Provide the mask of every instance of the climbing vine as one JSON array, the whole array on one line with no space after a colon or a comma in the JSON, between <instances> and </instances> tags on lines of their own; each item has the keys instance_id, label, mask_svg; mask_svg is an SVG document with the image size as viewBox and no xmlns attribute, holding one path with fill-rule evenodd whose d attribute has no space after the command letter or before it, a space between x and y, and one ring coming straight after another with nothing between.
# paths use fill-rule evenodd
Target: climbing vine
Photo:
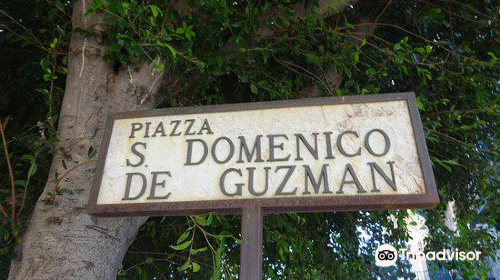
<instances>
[{"instance_id":1,"label":"climbing vine","mask_svg":"<svg viewBox=\"0 0 500 280\"><path fill-rule=\"evenodd\" d=\"M498 5L491 1L426 0L406 1L349 1L350 5L342 5L341 1L239 1L212 0L186 1L157 0L141 1L93 0L85 13L102 16L102 23L86 29L71 29L71 4L65 1L38 1L29 9L12 3L1 8L0 45L7 50L1 54L2 63L11 65L2 76L6 83L1 86L0 113L9 152L0 151L0 200L2 220L0 227L0 272L6 272L16 244L20 244L29 214L45 185L52 156L56 135L58 110L62 101L69 40L72 33L92 36L108 48L101 58L112 64L115 72L127 71L148 62L169 75L158 94L162 100L161 107L169 107L244 102L412 91L416 92L441 201L436 209L414 211L426 218L427 248L437 251L447 248L483 251L480 262L441 262L432 267L447 268L467 279L486 277L488 270L487 258L494 258L497 240L493 232L497 225L498 201L498 120L499 116ZM402 262L391 268L378 268L373 261L373 253L380 242L402 247L408 239L406 211L360 212L268 215L265 219L264 242L264 279L391 279L412 277L408 263ZM239 216L208 215L193 217L152 218L142 227L136 240L132 243L118 275L118 279L236 279L239 268ZM448 201L455 201L456 232L445 225L444 212ZM57 195L72 195L57 187L47 203L57 199ZM9 160L14 167L12 176L7 172ZM59 178L47 178L57 184ZM89 161L96 152L89 151Z\"/></svg>"}]
</instances>

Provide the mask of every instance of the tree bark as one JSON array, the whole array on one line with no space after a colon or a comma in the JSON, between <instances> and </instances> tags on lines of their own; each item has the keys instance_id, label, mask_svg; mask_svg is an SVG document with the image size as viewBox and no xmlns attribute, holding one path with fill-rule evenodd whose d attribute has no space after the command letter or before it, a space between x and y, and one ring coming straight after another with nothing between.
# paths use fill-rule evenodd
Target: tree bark
<instances>
[{"instance_id":1,"label":"tree bark","mask_svg":"<svg viewBox=\"0 0 500 280\"><path fill-rule=\"evenodd\" d=\"M105 119L110 112L130 110L149 109L155 107L155 94L164 75L154 71L151 65L144 65L139 69L128 68L115 73L112 66L101 59L105 49L95 37L75 34L71 39L69 57L67 83L58 126L58 136L59 142L56 147L49 177L43 193L37 203L22 244L18 249L18 256L12 263L8 280L42 279L82 279L95 280L115 279L123 258L138 229L148 218L98 218L89 216L85 211L94 174L95 162L86 163L88 147L99 148L104 128ZM82 28L89 31L99 30L103 27L102 16L96 15L83 16L84 11L90 6L91 0L80 0L74 2L73 21L73 28ZM57 188L71 191L71 194L64 193L55 197L55 204L48 205L42 201L54 190L56 171L60 176L77 165L75 169L67 174ZM63 159L67 166L68 170L63 167Z\"/></svg>"},{"instance_id":2,"label":"tree bark","mask_svg":"<svg viewBox=\"0 0 500 280\"><path fill-rule=\"evenodd\" d=\"M101 45L99 36L86 36L76 33L71 38L69 54L67 82L58 125L58 143L55 148L54 157L46 186L36 205L22 244L18 249L18 257L12 262L8 279L13 280L35 279L96 280L115 279L125 254L137 231L147 218L98 218L89 216L85 211L94 174L95 162L88 162L87 152L90 147L99 149L104 130L104 126L107 115L112 112L155 108L158 102L156 94L162 82L169 78L153 70L152 64L144 64L138 69L128 68L115 72L112 65L103 61L102 56L105 52L105 46ZM80 28L97 34L105 28L101 16L96 14L82 16L93 0L78 0L74 2L73 17L73 28ZM326 15L333 7L340 11L359 0L343 0L333 4L328 0L320 0L318 13ZM57 187L71 192L56 196L54 204L43 203ZM264 26L256 33L263 37L270 35L273 31L268 27ZM330 80L341 79L334 72L325 74L325 79ZM317 95L318 87L314 85L310 93L302 97L311 97ZM299 5L296 10L299 17L308 10ZM56 174L65 178L56 185Z\"/></svg>"}]
</instances>

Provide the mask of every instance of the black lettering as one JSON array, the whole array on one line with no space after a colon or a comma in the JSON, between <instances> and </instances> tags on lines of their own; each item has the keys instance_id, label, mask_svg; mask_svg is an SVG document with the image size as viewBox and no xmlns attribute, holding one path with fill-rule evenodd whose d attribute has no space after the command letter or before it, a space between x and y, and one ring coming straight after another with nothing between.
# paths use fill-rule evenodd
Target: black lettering
<instances>
[{"instance_id":1,"label":"black lettering","mask_svg":"<svg viewBox=\"0 0 500 280\"><path fill-rule=\"evenodd\" d=\"M358 193L366 193L366 190L364 190L360 182L353 169L351 164L347 164L346 167L343 177L341 185L339 189L336 193L339 194L343 194L343 188L345 184L355 184L355 185L357 189ZM352 179L353 180L346 181L347 172L348 173L351 175Z\"/></svg>"},{"instance_id":2,"label":"black lettering","mask_svg":"<svg viewBox=\"0 0 500 280\"><path fill-rule=\"evenodd\" d=\"M283 191L286 185L294 171L296 167L296 166L291 165L289 166L277 166L275 172L279 171L278 170L287 168L288 170L282 181L278 187L275 193L275 195L295 195L297 191L297 186L293 191L287 192L285 192Z\"/></svg>"},{"instance_id":3,"label":"black lettering","mask_svg":"<svg viewBox=\"0 0 500 280\"><path fill-rule=\"evenodd\" d=\"M145 159L145 157L142 153L137 150L137 146L143 146L144 149L146 149L146 143L142 142L135 142L131 147L132 153L140 158L139 162L135 164L131 163L129 159L127 157L126 161L126 165L129 166L136 167L140 166L144 163Z\"/></svg>"},{"instance_id":4,"label":"black lettering","mask_svg":"<svg viewBox=\"0 0 500 280\"><path fill-rule=\"evenodd\" d=\"M152 122L146 122L146 129L145 133L144 138L149 138L149 131L151 123Z\"/></svg>"},{"instance_id":5,"label":"black lettering","mask_svg":"<svg viewBox=\"0 0 500 280\"><path fill-rule=\"evenodd\" d=\"M390 144L390 140L388 136L383 130L379 129L373 129L366 134L365 139L365 146L369 153L375 156L379 156L378 157L386 155L389 152L391 143ZM378 132L383 136L384 140L384 150L382 153L378 154L371 148L369 140L373 132Z\"/></svg>"},{"instance_id":6,"label":"black lettering","mask_svg":"<svg viewBox=\"0 0 500 280\"><path fill-rule=\"evenodd\" d=\"M165 129L163 123L164 122L160 122L155 131L151 137L156 137L156 134L160 133L162 137L165 137L166 136Z\"/></svg>"},{"instance_id":7,"label":"black lettering","mask_svg":"<svg viewBox=\"0 0 500 280\"><path fill-rule=\"evenodd\" d=\"M296 160L303 160L300 155L300 145L301 141L302 143L307 149L312 156L316 159L318 159L318 141L317 137L319 133L312 133L312 134L314 138L314 149L308 142L302 134L295 134L296 138L296 145L297 155Z\"/></svg>"},{"instance_id":8,"label":"black lettering","mask_svg":"<svg viewBox=\"0 0 500 280\"><path fill-rule=\"evenodd\" d=\"M326 155L325 159L334 159L335 157L333 156L332 145L331 136L332 132L325 132L324 135L325 135L327 156Z\"/></svg>"},{"instance_id":9,"label":"black lettering","mask_svg":"<svg viewBox=\"0 0 500 280\"><path fill-rule=\"evenodd\" d=\"M207 156L208 152L208 147L206 143L201 139L187 139L188 146L186 163L183 165L198 165L202 163L203 163ZM193 150L193 143L196 143L194 142L198 142L202 144L203 150L203 154L199 160L197 161L199 162L193 162L192 158Z\"/></svg>"},{"instance_id":10,"label":"black lettering","mask_svg":"<svg viewBox=\"0 0 500 280\"><path fill-rule=\"evenodd\" d=\"M231 172L235 172L240 175L241 178L242 174L242 173L240 169L230 168L225 171L224 172L221 177L220 180L219 184L221 191L224 195L232 197L233 196L241 196L242 194L242 188L244 184L240 183L236 183L235 186L236 186L236 190L234 193L230 193L226 190L225 183L225 179L227 175Z\"/></svg>"},{"instance_id":11,"label":"black lettering","mask_svg":"<svg viewBox=\"0 0 500 280\"><path fill-rule=\"evenodd\" d=\"M188 119L184 121L186 122L184 123L189 123L188 127L186 128L185 135L195 135L196 133L196 131L191 131L192 128L195 122L195 119Z\"/></svg>"},{"instance_id":12,"label":"black lettering","mask_svg":"<svg viewBox=\"0 0 500 280\"><path fill-rule=\"evenodd\" d=\"M321 171L320 175L317 181L315 179L311 169L308 164L303 166L304 167L306 172L305 181L305 190L302 194L310 194L309 189L308 191L309 180L312 184L312 186L314 190L315 194L318 194L320 190L321 182L322 180L324 187L323 194L327 194L332 193L329 188L329 183L327 174L328 172L327 168L329 164L324 164Z\"/></svg>"},{"instance_id":13,"label":"black lettering","mask_svg":"<svg viewBox=\"0 0 500 280\"><path fill-rule=\"evenodd\" d=\"M290 153L287 157L281 158L276 158L275 155L275 149L278 148L283 151L284 149L284 145L283 143L275 144L275 138L280 138L278 137L284 138L288 140L287 136L283 134L279 134L277 135L266 135L269 139L269 157L268 162L281 161L288 161L291 156Z\"/></svg>"},{"instance_id":14,"label":"black lettering","mask_svg":"<svg viewBox=\"0 0 500 280\"><path fill-rule=\"evenodd\" d=\"M357 152L353 154L350 154L346 152L342 144L342 138L347 134L351 134L357 137L359 137L358 133L354 131L345 131L340 134L339 135L337 139L337 146L341 154L347 157L353 157L361 154L361 148L359 148Z\"/></svg>"},{"instance_id":15,"label":"black lettering","mask_svg":"<svg viewBox=\"0 0 500 280\"><path fill-rule=\"evenodd\" d=\"M373 189L372 192L380 192L380 190L376 188L375 171L376 170L378 174L382 176L382 177L389 186L395 191L397 191L396 183L395 178L394 169L393 167L394 161L390 161L386 163L389 164L391 173L392 180L388 177L386 173L383 171L381 167L374 162L370 162L368 163L370 166L373 185Z\"/></svg>"},{"instance_id":16,"label":"black lettering","mask_svg":"<svg viewBox=\"0 0 500 280\"><path fill-rule=\"evenodd\" d=\"M255 191L254 186L254 176L255 172L254 172L256 168L252 167L248 167L250 168L247 168L249 176L248 183L248 189L251 195L252 194L254 196L260 196L264 195L267 191L269 186L269 170L272 168L270 167L264 167L265 171L265 187L263 191L259 192Z\"/></svg>"},{"instance_id":17,"label":"black lettering","mask_svg":"<svg viewBox=\"0 0 500 280\"><path fill-rule=\"evenodd\" d=\"M263 162L262 156L261 153L261 139L262 135L257 135L255 141L255 143L253 147L251 153L248 147L244 136L239 136L240 142L240 147L239 158L237 162L238 163L242 163L244 162L242 158L243 156L243 152L245 153L247 162L251 162L255 154L256 154L256 158L255 162Z\"/></svg>"},{"instance_id":18,"label":"black lettering","mask_svg":"<svg viewBox=\"0 0 500 280\"><path fill-rule=\"evenodd\" d=\"M126 185L124 198L121 199L123 200L135 200L141 197L144 193L146 189L146 176L140 173L126 173L127 177L127 180ZM142 180L142 187L140 191L135 197L131 197L130 195L132 180L133 175L134 176L140 176L140 177Z\"/></svg>"},{"instance_id":19,"label":"black lettering","mask_svg":"<svg viewBox=\"0 0 500 280\"><path fill-rule=\"evenodd\" d=\"M151 172L152 176L151 190L150 194L147 199L168 199L171 194L171 192L170 192L164 196L157 197L155 194L156 188L156 186L160 186L163 188L165 188L165 180L161 181L163 182L158 183L157 180L158 175L163 174L169 176L167 177L171 177L171 173L168 171L160 171L156 172Z\"/></svg>"},{"instance_id":20,"label":"black lettering","mask_svg":"<svg viewBox=\"0 0 500 280\"><path fill-rule=\"evenodd\" d=\"M131 134L129 138L135 138L135 132L141 130L143 126L142 123L132 123L132 127Z\"/></svg>"},{"instance_id":21,"label":"black lettering","mask_svg":"<svg viewBox=\"0 0 500 280\"><path fill-rule=\"evenodd\" d=\"M204 134L203 133L203 131L206 130L207 132L207 134L213 134L213 132L209 124L207 119L205 119L201 128L198 133L198 135Z\"/></svg>"},{"instance_id":22,"label":"black lettering","mask_svg":"<svg viewBox=\"0 0 500 280\"><path fill-rule=\"evenodd\" d=\"M170 136L177 136L181 135L181 132L177 132L177 130L181 122L180 120L175 120L171 121L171 124L174 124L174 127L170 134Z\"/></svg>"},{"instance_id":23,"label":"black lettering","mask_svg":"<svg viewBox=\"0 0 500 280\"><path fill-rule=\"evenodd\" d=\"M234 145L231 140L227 137L220 137L216 139L212 146L211 153L212 151L212 156L215 162L221 164L226 163L233 157L234 153ZM216 154L217 148L218 143L223 140L225 140L229 145L229 153L226 158L227 159L221 160L219 159Z\"/></svg>"}]
</instances>

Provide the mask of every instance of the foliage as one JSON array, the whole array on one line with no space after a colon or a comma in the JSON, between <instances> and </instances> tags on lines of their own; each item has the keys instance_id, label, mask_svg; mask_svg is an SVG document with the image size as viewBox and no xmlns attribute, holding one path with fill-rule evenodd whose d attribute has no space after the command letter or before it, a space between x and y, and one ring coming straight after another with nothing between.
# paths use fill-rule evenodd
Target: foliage
<instances>
[{"instance_id":1,"label":"foliage","mask_svg":"<svg viewBox=\"0 0 500 280\"><path fill-rule=\"evenodd\" d=\"M0 150L0 203L7 211L9 215L1 215L0 230L0 275L7 275L11 259L14 255L14 245L22 243L22 234L27 226L27 221L37 200L46 184L53 153L52 146L57 141L56 136L58 113L63 96L66 73L67 48L71 32L70 9L60 1L10 1L2 3L0 10L0 64L3 68L0 72L0 119L5 130L9 152L9 158L12 164L15 192L15 200L11 194L11 179L8 172L5 150ZM14 206L15 216L10 215Z\"/></svg>"},{"instance_id":2,"label":"foliage","mask_svg":"<svg viewBox=\"0 0 500 280\"><path fill-rule=\"evenodd\" d=\"M90 36L99 36L109 49L104 59L115 64L117 72L124 66L153 61L158 70L168 72L171 76L160 93L165 97L164 107L288 99L304 97L410 91L416 92L442 203L434 210L419 210L430 232L426 249L458 248L464 251L477 249L493 258L497 241L490 231L497 225L498 201L498 163L499 143L497 138L499 110L498 81L498 5L489 1L362 1L342 11L323 11L316 1L279 1L245 1L227 2L223 0L179 1L95 0L87 13L104 13L105 26L93 33L83 30L74 30ZM58 109L61 103L65 60L70 30L67 2L34 0L34 8L15 8L15 2L2 9L2 30L0 44L9 51L2 53L1 59L13 64L2 75L8 83L2 84L1 118L12 117L6 129L17 181L16 197L28 197L15 229L11 229L9 217L2 221L0 229L2 270L6 271L15 243L19 241L27 216L43 187L49 167ZM380 242L403 247L408 237L405 228L406 211L266 215L264 235L264 279L377 279L411 278L407 263L399 263L395 268L380 268L374 265L373 253ZM239 256L239 217L208 215L203 217L152 218L142 228L136 241L132 244L119 273L119 279L237 279ZM488 269L483 257L482 262L450 262L438 264L449 269L456 269L464 278L485 277ZM457 233L446 228L443 214L447 201L456 201ZM12 204L8 176L1 172L0 204L10 211ZM0 159L0 170L7 170L5 159ZM394 224L388 215L395 217ZM23 106L28 99L30 106Z\"/></svg>"}]
</instances>

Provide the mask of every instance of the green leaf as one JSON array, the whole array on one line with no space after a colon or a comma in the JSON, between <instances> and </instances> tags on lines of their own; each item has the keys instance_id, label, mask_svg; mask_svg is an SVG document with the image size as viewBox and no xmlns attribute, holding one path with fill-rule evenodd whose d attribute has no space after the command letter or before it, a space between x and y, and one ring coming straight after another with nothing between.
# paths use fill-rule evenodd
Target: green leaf
<instances>
[{"instance_id":1,"label":"green leaf","mask_svg":"<svg viewBox=\"0 0 500 280\"><path fill-rule=\"evenodd\" d=\"M376 70L370 67L370 68L366 70L366 74L370 76L372 76L376 75L377 71L376 73Z\"/></svg>"},{"instance_id":2,"label":"green leaf","mask_svg":"<svg viewBox=\"0 0 500 280\"><path fill-rule=\"evenodd\" d=\"M432 51L432 46L428 45L426 45L425 49L427 54L430 54Z\"/></svg>"},{"instance_id":3,"label":"green leaf","mask_svg":"<svg viewBox=\"0 0 500 280\"><path fill-rule=\"evenodd\" d=\"M235 41L236 45L239 47L243 47L244 41L244 39L240 36L236 36Z\"/></svg>"},{"instance_id":4,"label":"green leaf","mask_svg":"<svg viewBox=\"0 0 500 280\"><path fill-rule=\"evenodd\" d=\"M106 7L108 4L107 2L100 0L93 0L90 7L90 11L97 11L98 9Z\"/></svg>"},{"instance_id":5,"label":"green leaf","mask_svg":"<svg viewBox=\"0 0 500 280\"><path fill-rule=\"evenodd\" d=\"M348 19L345 19L344 22L345 27L349 28L350 29L354 28L354 25L353 25L346 20Z\"/></svg>"},{"instance_id":6,"label":"green leaf","mask_svg":"<svg viewBox=\"0 0 500 280\"><path fill-rule=\"evenodd\" d=\"M423 111L425 111L425 107L423 103L421 101L420 97L418 97L416 98L418 110L419 109Z\"/></svg>"},{"instance_id":7,"label":"green leaf","mask_svg":"<svg viewBox=\"0 0 500 280\"><path fill-rule=\"evenodd\" d=\"M97 150L92 146L90 146L87 152L88 159L90 159L94 158L97 152Z\"/></svg>"},{"instance_id":8,"label":"green leaf","mask_svg":"<svg viewBox=\"0 0 500 280\"><path fill-rule=\"evenodd\" d=\"M157 44L163 47L166 47L171 53L174 59L176 58L177 52L171 45L166 43L162 43L158 41L157 40Z\"/></svg>"},{"instance_id":9,"label":"green leaf","mask_svg":"<svg viewBox=\"0 0 500 280\"><path fill-rule=\"evenodd\" d=\"M252 84L251 82L250 87L252 93L256 94L258 93L258 89L256 85L253 83Z\"/></svg>"},{"instance_id":10,"label":"green leaf","mask_svg":"<svg viewBox=\"0 0 500 280\"><path fill-rule=\"evenodd\" d=\"M207 226L211 225L213 221L213 215L214 214L210 213L207 219Z\"/></svg>"},{"instance_id":11,"label":"green leaf","mask_svg":"<svg viewBox=\"0 0 500 280\"><path fill-rule=\"evenodd\" d=\"M224 251L226 242L225 244L225 242L223 238L222 240L220 240L218 249L217 250L213 256L214 262L213 260L214 265L215 265L213 269L213 273L210 279L211 280L220 280L221 278L221 270L222 266L221 259L223 250Z\"/></svg>"},{"instance_id":12,"label":"green leaf","mask_svg":"<svg viewBox=\"0 0 500 280\"><path fill-rule=\"evenodd\" d=\"M201 247L203 248L195 249L190 250L190 252L193 256L194 255L198 253L203 252L207 250L207 247Z\"/></svg>"},{"instance_id":13,"label":"green leaf","mask_svg":"<svg viewBox=\"0 0 500 280\"><path fill-rule=\"evenodd\" d=\"M22 187L26 186L26 182L23 180L16 180L15 179L14 184L18 186L24 186Z\"/></svg>"},{"instance_id":14,"label":"green leaf","mask_svg":"<svg viewBox=\"0 0 500 280\"><path fill-rule=\"evenodd\" d=\"M57 38L53 38L55 39L50 43L50 47L53 48L55 48L58 42L58 39Z\"/></svg>"},{"instance_id":15,"label":"green leaf","mask_svg":"<svg viewBox=\"0 0 500 280\"><path fill-rule=\"evenodd\" d=\"M421 54L424 55L426 54L426 52L424 48L420 47L419 47L415 49L417 50L416 51Z\"/></svg>"},{"instance_id":16,"label":"green leaf","mask_svg":"<svg viewBox=\"0 0 500 280\"><path fill-rule=\"evenodd\" d=\"M452 170L451 166L450 166L443 161L435 157L433 157L431 158L433 162L435 162L444 168L449 172L453 171Z\"/></svg>"},{"instance_id":17,"label":"green leaf","mask_svg":"<svg viewBox=\"0 0 500 280\"><path fill-rule=\"evenodd\" d=\"M181 251L185 249L189 246L190 246L191 242L191 240L190 240L188 241L187 241L179 245L171 246L170 247L175 250L177 251Z\"/></svg>"},{"instance_id":18,"label":"green leaf","mask_svg":"<svg viewBox=\"0 0 500 280\"><path fill-rule=\"evenodd\" d=\"M178 268L179 271L183 271L190 267L191 265L191 261L189 260L187 260L182 266Z\"/></svg>"},{"instance_id":19,"label":"green leaf","mask_svg":"<svg viewBox=\"0 0 500 280\"><path fill-rule=\"evenodd\" d=\"M192 262L192 266L193 272L198 272L200 269L200 265L198 263L194 262Z\"/></svg>"},{"instance_id":20,"label":"green leaf","mask_svg":"<svg viewBox=\"0 0 500 280\"><path fill-rule=\"evenodd\" d=\"M55 1L54 4L56 7L58 9L63 12L65 12L65 8L64 4L60 1Z\"/></svg>"},{"instance_id":21,"label":"green leaf","mask_svg":"<svg viewBox=\"0 0 500 280\"><path fill-rule=\"evenodd\" d=\"M162 72L164 71L166 66L165 65L164 63L159 64L159 65L155 63L153 67L154 67L154 69L158 72Z\"/></svg>"},{"instance_id":22,"label":"green leaf","mask_svg":"<svg viewBox=\"0 0 500 280\"><path fill-rule=\"evenodd\" d=\"M206 226L207 224L206 219L204 217L200 216L194 216L194 220L197 221L195 222L203 226Z\"/></svg>"},{"instance_id":23,"label":"green leaf","mask_svg":"<svg viewBox=\"0 0 500 280\"><path fill-rule=\"evenodd\" d=\"M36 173L38 169L38 165L34 162L33 161L32 165L31 165L28 173L30 177L31 176L34 175Z\"/></svg>"},{"instance_id":24,"label":"green leaf","mask_svg":"<svg viewBox=\"0 0 500 280\"><path fill-rule=\"evenodd\" d=\"M153 16L154 17L156 18L157 17L160 15L163 15L163 13L158 6L154 5L149 5L150 10L151 9Z\"/></svg>"},{"instance_id":25,"label":"green leaf","mask_svg":"<svg viewBox=\"0 0 500 280\"><path fill-rule=\"evenodd\" d=\"M187 39L191 40L191 38L195 37L195 32L192 31L193 27L194 26L188 26L186 30L185 28L185 35Z\"/></svg>"},{"instance_id":26,"label":"green leaf","mask_svg":"<svg viewBox=\"0 0 500 280\"><path fill-rule=\"evenodd\" d=\"M189 235L190 234L190 230L185 231L179 238L178 237L177 244L179 244L185 240Z\"/></svg>"}]
</instances>

